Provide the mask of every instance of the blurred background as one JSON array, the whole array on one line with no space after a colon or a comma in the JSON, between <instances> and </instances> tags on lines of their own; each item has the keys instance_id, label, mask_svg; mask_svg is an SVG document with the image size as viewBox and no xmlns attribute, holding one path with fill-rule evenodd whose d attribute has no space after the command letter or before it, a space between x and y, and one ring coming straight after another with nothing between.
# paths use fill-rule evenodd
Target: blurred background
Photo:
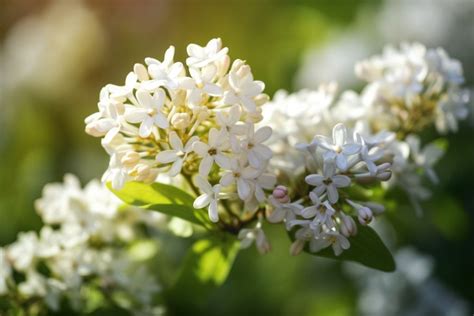
<instances>
[{"instance_id":1,"label":"blurred background","mask_svg":"<svg viewBox=\"0 0 474 316\"><path fill-rule=\"evenodd\" d=\"M193 42L203 45L212 37L221 37L231 57L245 59L251 65L255 78L265 81L268 95L281 88L292 91L304 88L314 88L320 83L335 79L343 89L362 87L352 72L355 61L380 51L385 44L417 40L430 47L443 46L451 56L460 60L464 67L467 86L472 88L474 81L474 2L470 0L368 0L364 1L202 0L119 0L115 1L43 0L5 0L0 12L0 246L13 242L18 232L39 229L41 224L33 206L44 184L61 180L65 172L75 173L85 182L101 175L106 168L109 156L102 150L99 140L84 134L83 118L96 111L100 88L108 83L122 84L133 65L148 56L161 59L169 44L177 47L177 60L184 60L186 44ZM273 253L260 257L254 249L241 252L229 279L221 290L216 291L195 315L471 315L474 310L474 194L472 178L474 174L474 119L471 111L471 117L462 123L459 133L448 135L449 150L436 168L442 182L434 190L433 199L424 205L424 217L418 218L408 203L403 203L376 227L396 254L398 271L387 275L358 266L310 256L289 257L287 236L283 230L270 228ZM427 139L436 137L427 133Z\"/></svg>"}]
</instances>

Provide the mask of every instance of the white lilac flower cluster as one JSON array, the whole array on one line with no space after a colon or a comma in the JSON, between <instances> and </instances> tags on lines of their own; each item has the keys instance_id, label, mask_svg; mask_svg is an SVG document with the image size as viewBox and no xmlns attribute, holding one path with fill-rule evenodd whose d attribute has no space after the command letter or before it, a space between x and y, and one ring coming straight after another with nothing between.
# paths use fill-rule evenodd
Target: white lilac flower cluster
<instances>
[{"instance_id":1,"label":"white lilac flower cluster","mask_svg":"<svg viewBox=\"0 0 474 316\"><path fill-rule=\"evenodd\" d=\"M160 289L159 283L143 262L134 260L127 251L132 242L144 236L143 225L151 230L157 228L164 218L158 214L130 207L121 207L122 203L105 187L97 181L92 181L82 189L77 178L72 175L66 175L63 184L49 184L45 186L42 197L36 201L36 210L45 224L39 233L29 232L20 233L17 240L13 243L0 249L0 298L5 296L26 309L28 304L39 304L50 310L57 311L65 299L73 309L82 310L87 299L87 289L91 290L95 289L112 297L118 292L130 304L126 307L138 311L149 307L153 297Z\"/></svg>"},{"instance_id":2,"label":"white lilac flower cluster","mask_svg":"<svg viewBox=\"0 0 474 316\"><path fill-rule=\"evenodd\" d=\"M298 184L294 189L292 200L286 186L277 186L269 200L273 209L266 219L272 223L285 222L287 230L291 231L297 226L294 236L295 240L291 247L291 253L295 255L301 252L307 243L311 252L316 252L331 245L336 256L350 247L349 237L357 234L357 227L354 218L358 220L361 225L366 225L372 221L373 217L384 211L384 207L378 203L355 200L349 189L356 185L375 185L382 181L388 180L391 176L391 165L387 160L386 146L391 136L366 138L360 134L346 128L342 123L335 125L332 131L332 137L318 135L308 144L299 144L298 147L306 156L304 183Z\"/></svg>"},{"instance_id":3,"label":"white lilac flower cluster","mask_svg":"<svg viewBox=\"0 0 474 316\"><path fill-rule=\"evenodd\" d=\"M264 190L273 188L276 179L265 171L273 152L263 144L271 135L272 131L268 126L254 127L262 118L260 106L268 101L268 96L262 93L264 89L263 82L254 80L250 67L241 59L231 61L228 55L228 48L222 46L221 39L213 39L204 47L193 44L188 45L186 64L174 61L174 46L166 51L163 62L153 58L145 58L145 64L135 64L133 71L128 74L124 86L107 85L100 92L99 111L86 118L86 132L95 137L102 137L102 145L111 157L109 167L102 178L104 182L111 182L114 188L121 188L127 181L154 182L161 175L188 180L187 184L199 195L193 204L197 208L208 207L210 220L218 223L220 210L225 207L229 214L233 203L245 204L238 209L252 213L265 199ZM222 199L227 199L225 206L218 202Z\"/></svg>"},{"instance_id":4,"label":"white lilac flower cluster","mask_svg":"<svg viewBox=\"0 0 474 316\"><path fill-rule=\"evenodd\" d=\"M458 130L458 120L466 118L468 113L467 104L468 93L462 90L460 86L464 81L462 67L459 61L450 58L442 48L434 49L427 49L419 43L402 43L399 48L386 47L382 55L372 57L356 64L355 71L358 77L368 82L363 93L371 104L369 113L372 117L372 123L376 129L384 129L417 132L434 122L438 131L444 133Z\"/></svg>"},{"instance_id":5,"label":"white lilac flower cluster","mask_svg":"<svg viewBox=\"0 0 474 316\"><path fill-rule=\"evenodd\" d=\"M349 90L338 94L335 84L323 84L316 91L304 90L291 94L281 91L277 92L273 100L264 107L264 123L272 128L274 132L270 140L270 146L274 153L271 165L279 177L291 186L296 175L305 172L301 167L304 161L295 148L298 141L312 142L311 135L320 134L328 135L335 124L342 122L346 126L363 136L370 143L384 139L386 155L391 157L393 177L383 185L390 187L395 185L405 190L417 211L422 210L418 201L426 199L430 196L430 190L423 184L425 176L435 184L438 180L433 168L444 152L444 148L435 141L423 145L418 133L434 125L439 132L456 131L459 121L468 115L469 93L460 86L464 80L460 63L450 58L443 49L427 49L420 44L413 44L402 44L400 50L389 46L385 49L383 55L370 58L361 62L356 65L356 74L368 82L360 94Z\"/></svg>"}]
</instances>

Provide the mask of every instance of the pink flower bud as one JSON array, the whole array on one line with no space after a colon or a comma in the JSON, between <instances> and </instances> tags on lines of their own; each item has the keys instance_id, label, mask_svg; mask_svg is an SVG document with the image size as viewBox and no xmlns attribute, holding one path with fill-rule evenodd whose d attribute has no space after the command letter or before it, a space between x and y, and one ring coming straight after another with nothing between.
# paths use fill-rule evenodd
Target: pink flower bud
<instances>
[{"instance_id":1,"label":"pink flower bud","mask_svg":"<svg viewBox=\"0 0 474 316\"><path fill-rule=\"evenodd\" d=\"M291 200L290 199L288 195L288 190L285 186L279 185L273 190L272 196L279 202L282 203L287 203Z\"/></svg>"}]
</instances>

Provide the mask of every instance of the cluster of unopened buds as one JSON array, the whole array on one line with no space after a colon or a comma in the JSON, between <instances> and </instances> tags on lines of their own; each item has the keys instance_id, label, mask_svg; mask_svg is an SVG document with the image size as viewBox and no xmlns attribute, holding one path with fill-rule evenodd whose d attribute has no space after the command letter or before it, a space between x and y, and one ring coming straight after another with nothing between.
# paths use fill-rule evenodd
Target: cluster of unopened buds
<instances>
[{"instance_id":1,"label":"cluster of unopened buds","mask_svg":"<svg viewBox=\"0 0 474 316\"><path fill-rule=\"evenodd\" d=\"M307 172L304 178L304 182L296 187L291 200L289 190L284 186L277 186L269 200L272 206L272 210L267 220L273 223L284 221L288 230L293 230L297 228L294 235L295 240L291 247L291 253L295 255L301 252L307 243L311 252L316 252L331 245L337 256L350 247L349 237L357 234L357 226L354 219L355 217L362 226L370 223L375 215L380 214L385 209L382 205L368 201L351 201L349 189L360 184L369 185L376 185L381 181L387 181L391 175L391 165L384 149L386 142L386 138L365 138L358 134L347 130L343 124L337 124L332 131L332 137L317 135L310 144L299 144L299 148L307 158L306 168Z\"/></svg>"}]
</instances>

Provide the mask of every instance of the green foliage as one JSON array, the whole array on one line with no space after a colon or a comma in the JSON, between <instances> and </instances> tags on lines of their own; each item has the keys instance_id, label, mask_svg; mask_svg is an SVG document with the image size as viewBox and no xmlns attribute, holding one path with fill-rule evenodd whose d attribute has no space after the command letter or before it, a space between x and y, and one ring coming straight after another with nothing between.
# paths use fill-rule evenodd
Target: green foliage
<instances>
[{"instance_id":1,"label":"green foliage","mask_svg":"<svg viewBox=\"0 0 474 316\"><path fill-rule=\"evenodd\" d=\"M210 228L212 224L208 218L207 213L203 210L194 210L193 203L194 198L186 192L174 186L161 183L146 184L137 182L127 182L122 189L118 190L113 189L109 182L107 185L110 190L123 201L128 204L140 207L145 209L157 211L167 215L174 216L198 225Z\"/></svg>"},{"instance_id":2,"label":"green foliage","mask_svg":"<svg viewBox=\"0 0 474 316\"><path fill-rule=\"evenodd\" d=\"M172 301L176 301L176 305L182 304L184 298L195 303L201 304L209 298L209 294L215 289L224 283L230 271L239 249L239 242L232 236L221 234L197 240L192 246L185 259L180 272L174 286L169 293Z\"/></svg>"},{"instance_id":3,"label":"green foliage","mask_svg":"<svg viewBox=\"0 0 474 316\"><path fill-rule=\"evenodd\" d=\"M396 268L395 262L391 253L387 248L378 235L371 227L360 225L357 221L358 231L357 235L349 238L350 244L351 244L350 248L338 256L335 255L331 247L326 248L316 253L310 252L308 244L305 248L304 251L312 255L324 257L344 261L351 261L359 263L367 267L387 272L393 272ZM294 240L294 231L290 232L290 237Z\"/></svg>"}]
</instances>

